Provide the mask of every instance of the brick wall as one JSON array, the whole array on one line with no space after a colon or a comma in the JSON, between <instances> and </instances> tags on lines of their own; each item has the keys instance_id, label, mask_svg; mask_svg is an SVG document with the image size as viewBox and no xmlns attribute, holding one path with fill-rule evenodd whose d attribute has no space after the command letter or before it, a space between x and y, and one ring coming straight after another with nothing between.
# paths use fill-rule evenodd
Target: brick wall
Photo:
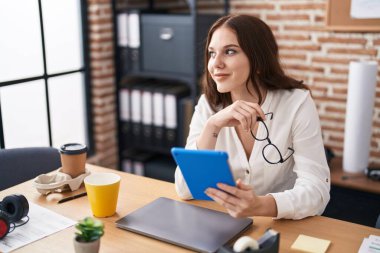
<instances>
[{"instance_id":1,"label":"brick wall","mask_svg":"<svg viewBox=\"0 0 380 253\"><path fill-rule=\"evenodd\" d=\"M230 0L230 13L243 13L258 16L271 26L279 44L282 64L289 75L303 80L310 85L320 116L325 144L333 149L337 155L341 157L343 150L344 128L348 76L348 65L351 60L376 60L380 67L380 33L365 33L329 32L324 29L326 0ZM94 162L104 166L115 167L117 163L117 150L115 100L115 85L113 60L111 0L88 0L89 5L91 64L93 82L92 86L94 118L95 146L96 154L93 159ZM375 106L373 116L373 128L372 132L370 162L380 165L380 71L378 71ZM199 12L205 12L222 13L223 0L199 0L198 5ZM158 0L159 6L166 5L179 12L186 8L185 1ZM140 1L126 1L132 3L141 3Z\"/></svg>"},{"instance_id":2,"label":"brick wall","mask_svg":"<svg viewBox=\"0 0 380 253\"><path fill-rule=\"evenodd\" d=\"M88 0L88 11L90 60L91 76L91 86L93 118L94 144L95 155L89 158L89 162L95 164L111 168L117 168L118 158L118 154L116 114L116 93L115 74L113 54L113 20L111 0Z\"/></svg>"}]
</instances>

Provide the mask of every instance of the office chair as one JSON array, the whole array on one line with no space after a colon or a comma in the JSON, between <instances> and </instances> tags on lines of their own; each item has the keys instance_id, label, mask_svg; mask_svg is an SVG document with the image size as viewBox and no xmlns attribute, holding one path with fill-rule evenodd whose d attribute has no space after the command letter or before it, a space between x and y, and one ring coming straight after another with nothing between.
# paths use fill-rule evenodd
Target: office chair
<instances>
[{"instance_id":1,"label":"office chair","mask_svg":"<svg viewBox=\"0 0 380 253\"><path fill-rule=\"evenodd\" d=\"M50 172L61 167L60 155L57 149L50 147L31 147L29 148L0 149L0 190L2 190L31 179L41 174Z\"/></svg>"}]
</instances>

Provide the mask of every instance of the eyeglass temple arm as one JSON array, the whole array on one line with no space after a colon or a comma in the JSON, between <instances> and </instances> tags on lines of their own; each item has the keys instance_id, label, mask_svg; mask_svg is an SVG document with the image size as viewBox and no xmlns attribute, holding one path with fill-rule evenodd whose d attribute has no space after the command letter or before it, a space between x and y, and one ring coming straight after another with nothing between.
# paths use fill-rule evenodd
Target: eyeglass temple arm
<instances>
[{"instance_id":1,"label":"eyeglass temple arm","mask_svg":"<svg viewBox=\"0 0 380 253\"><path fill-rule=\"evenodd\" d=\"M288 147L288 150L292 151L291 152L288 156L287 158L283 159L283 163L284 162L291 157L294 153L294 149L290 147Z\"/></svg>"},{"instance_id":2,"label":"eyeglass temple arm","mask_svg":"<svg viewBox=\"0 0 380 253\"><path fill-rule=\"evenodd\" d=\"M268 114L270 116L269 119L270 120L274 119L273 118L273 112L271 112L263 114L267 116ZM259 116L257 116L257 120L259 121L263 121L263 119Z\"/></svg>"}]
</instances>

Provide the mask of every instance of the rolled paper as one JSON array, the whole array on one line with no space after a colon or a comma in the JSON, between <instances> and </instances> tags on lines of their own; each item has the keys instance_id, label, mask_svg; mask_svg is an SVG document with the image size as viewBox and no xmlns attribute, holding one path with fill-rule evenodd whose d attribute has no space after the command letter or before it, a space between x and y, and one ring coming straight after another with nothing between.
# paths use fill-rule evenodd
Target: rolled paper
<instances>
[{"instance_id":1,"label":"rolled paper","mask_svg":"<svg viewBox=\"0 0 380 253\"><path fill-rule=\"evenodd\" d=\"M348 92L346 110L345 130L344 137L343 166L343 171L354 173L359 172L363 172L368 165L369 159L372 119L375 96L377 69L377 62L373 61L363 61L359 62L350 62L349 69L348 88Z\"/></svg>"}]
</instances>

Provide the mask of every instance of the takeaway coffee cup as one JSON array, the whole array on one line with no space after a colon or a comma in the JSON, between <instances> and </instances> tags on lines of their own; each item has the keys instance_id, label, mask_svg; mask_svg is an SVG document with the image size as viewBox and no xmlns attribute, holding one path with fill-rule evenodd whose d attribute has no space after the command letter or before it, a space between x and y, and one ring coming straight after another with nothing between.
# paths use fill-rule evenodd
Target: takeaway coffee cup
<instances>
[{"instance_id":1,"label":"takeaway coffee cup","mask_svg":"<svg viewBox=\"0 0 380 253\"><path fill-rule=\"evenodd\" d=\"M61 160L62 165L61 172L65 173L69 175L73 178L75 178L80 175L84 173L85 173L85 165L86 161L87 149L86 145L75 143L69 143L61 146L60 150Z\"/></svg>"},{"instance_id":2,"label":"takeaway coffee cup","mask_svg":"<svg viewBox=\"0 0 380 253\"><path fill-rule=\"evenodd\" d=\"M84 182L90 204L92 212L95 217L108 217L113 215L116 211L120 182L121 179L120 176L114 173L93 173L84 179Z\"/></svg>"}]
</instances>

